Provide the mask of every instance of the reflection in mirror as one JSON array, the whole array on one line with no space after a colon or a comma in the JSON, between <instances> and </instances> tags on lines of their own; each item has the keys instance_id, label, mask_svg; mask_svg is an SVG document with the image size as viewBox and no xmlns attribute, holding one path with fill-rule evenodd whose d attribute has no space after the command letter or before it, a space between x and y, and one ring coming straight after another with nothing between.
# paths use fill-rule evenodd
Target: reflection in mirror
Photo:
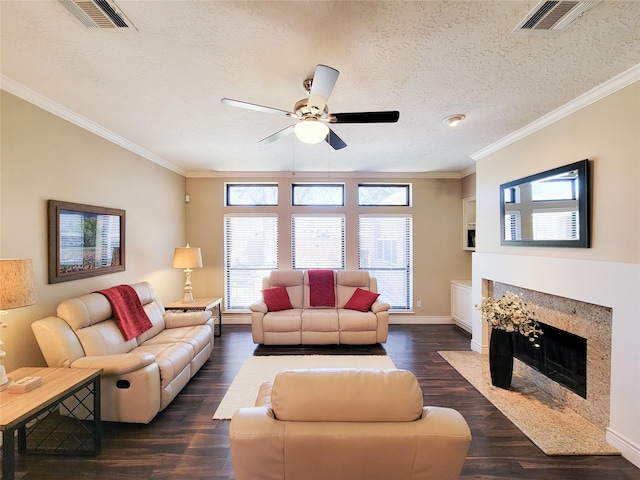
<instances>
[{"instance_id":1,"label":"reflection in mirror","mask_svg":"<svg viewBox=\"0 0 640 480\"><path fill-rule=\"evenodd\" d=\"M583 247L589 247L588 159L501 185L501 208L502 244Z\"/></svg>"}]
</instances>

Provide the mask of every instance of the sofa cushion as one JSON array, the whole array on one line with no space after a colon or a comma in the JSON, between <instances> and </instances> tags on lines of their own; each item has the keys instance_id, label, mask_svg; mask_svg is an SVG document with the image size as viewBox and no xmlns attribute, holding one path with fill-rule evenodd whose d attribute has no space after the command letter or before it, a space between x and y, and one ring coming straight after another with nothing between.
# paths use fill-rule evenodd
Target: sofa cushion
<instances>
[{"instance_id":1,"label":"sofa cushion","mask_svg":"<svg viewBox=\"0 0 640 480\"><path fill-rule=\"evenodd\" d=\"M278 286L262 290L263 298L265 303L270 311L278 311L292 309L293 307L289 298L286 287L282 286Z\"/></svg>"},{"instance_id":2,"label":"sofa cushion","mask_svg":"<svg viewBox=\"0 0 640 480\"><path fill-rule=\"evenodd\" d=\"M379 295L378 293L371 292L360 288L356 288L355 292L347 302L344 307L346 309L357 310L363 312L369 311L371 305L375 302Z\"/></svg>"},{"instance_id":3,"label":"sofa cushion","mask_svg":"<svg viewBox=\"0 0 640 480\"><path fill-rule=\"evenodd\" d=\"M94 325L79 329L75 331L77 337L81 344L84 351L85 355L90 356L121 354L127 353L138 345L135 338L126 341L116 323L113 319L109 319Z\"/></svg>"},{"instance_id":4,"label":"sofa cushion","mask_svg":"<svg viewBox=\"0 0 640 480\"><path fill-rule=\"evenodd\" d=\"M182 327L167 329L145 342L142 346L149 345L171 345L179 343L183 343L189 346L193 357L199 352L205 350L208 343L210 343L210 335L211 329L206 325L200 326Z\"/></svg>"},{"instance_id":5,"label":"sofa cushion","mask_svg":"<svg viewBox=\"0 0 640 480\"><path fill-rule=\"evenodd\" d=\"M356 289L359 288L369 291L378 291L372 287L371 278L368 271L336 271L337 308L344 308L344 306L353 295Z\"/></svg>"},{"instance_id":6,"label":"sofa cushion","mask_svg":"<svg viewBox=\"0 0 640 480\"><path fill-rule=\"evenodd\" d=\"M280 372L275 377L271 394L272 408L276 418L283 421L320 422L398 422L415 421L422 416L423 394L416 378L411 372L404 370L352 369L303 369Z\"/></svg>"},{"instance_id":7,"label":"sofa cushion","mask_svg":"<svg viewBox=\"0 0 640 480\"><path fill-rule=\"evenodd\" d=\"M193 358L193 350L190 345L182 344L163 344L153 345L147 342L133 350L135 352L149 353L154 355L160 371L161 388L164 389L172 383L190 363Z\"/></svg>"},{"instance_id":8,"label":"sofa cushion","mask_svg":"<svg viewBox=\"0 0 640 480\"><path fill-rule=\"evenodd\" d=\"M338 313L336 309L306 309L302 311L302 330L305 332L336 332L339 330Z\"/></svg>"},{"instance_id":9,"label":"sofa cushion","mask_svg":"<svg viewBox=\"0 0 640 480\"><path fill-rule=\"evenodd\" d=\"M377 317L372 311L362 312L357 310L343 309L339 309L338 312L340 331L376 331L378 324Z\"/></svg>"},{"instance_id":10,"label":"sofa cushion","mask_svg":"<svg viewBox=\"0 0 640 480\"><path fill-rule=\"evenodd\" d=\"M290 302L294 308L303 308L303 271L283 270L277 270L275 271L271 271L270 275L267 279L266 286L263 282L264 289L272 287L281 286L286 287Z\"/></svg>"},{"instance_id":11,"label":"sofa cushion","mask_svg":"<svg viewBox=\"0 0 640 480\"><path fill-rule=\"evenodd\" d=\"M291 331L298 332L301 330L301 321L302 309L291 309L275 312L269 312L263 316L263 328L264 332L287 332Z\"/></svg>"}]
</instances>

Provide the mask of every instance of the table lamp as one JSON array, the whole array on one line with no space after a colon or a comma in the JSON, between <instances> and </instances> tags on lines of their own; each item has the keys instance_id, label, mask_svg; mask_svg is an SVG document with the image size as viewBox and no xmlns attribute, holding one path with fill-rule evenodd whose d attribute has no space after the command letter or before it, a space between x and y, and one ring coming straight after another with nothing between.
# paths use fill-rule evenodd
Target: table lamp
<instances>
[{"instance_id":1,"label":"table lamp","mask_svg":"<svg viewBox=\"0 0 640 480\"><path fill-rule=\"evenodd\" d=\"M191 248L188 243L186 247L179 247L175 248L172 267L184 269L186 277L183 302L188 303L194 302L194 298L192 292L191 273L193 268L202 268L203 265L200 248Z\"/></svg>"},{"instance_id":2,"label":"table lamp","mask_svg":"<svg viewBox=\"0 0 640 480\"><path fill-rule=\"evenodd\" d=\"M34 304L37 300L34 275L31 259L0 259L0 315L3 316L7 314L7 310L26 306ZM2 360L7 354L1 348L3 344L0 334L0 391L7 388L9 381ZM0 329L8 327L7 323L0 321Z\"/></svg>"}]
</instances>

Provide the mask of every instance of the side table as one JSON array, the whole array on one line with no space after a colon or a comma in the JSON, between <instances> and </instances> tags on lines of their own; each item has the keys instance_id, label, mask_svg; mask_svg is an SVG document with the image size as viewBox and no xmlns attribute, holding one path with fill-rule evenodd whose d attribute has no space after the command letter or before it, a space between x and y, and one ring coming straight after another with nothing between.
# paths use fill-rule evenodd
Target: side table
<instances>
[{"instance_id":1,"label":"side table","mask_svg":"<svg viewBox=\"0 0 640 480\"><path fill-rule=\"evenodd\" d=\"M192 302L185 302L181 300L175 301L165 306L165 310L180 311L186 312L189 311L211 311L213 314L213 308L217 309L218 326L217 331L214 327L214 337L220 337L222 333L222 327L221 298L197 298Z\"/></svg>"},{"instance_id":2,"label":"side table","mask_svg":"<svg viewBox=\"0 0 640 480\"><path fill-rule=\"evenodd\" d=\"M17 430L18 449L19 453L43 453L89 455L97 455L101 449L100 390L100 376L103 369L81 368L64 368L24 367L7 374L13 381L32 376L42 377L42 384L27 393L11 393L7 390L0 392L0 428L2 432L2 479L7 480L14 480L16 462L15 443Z\"/></svg>"}]
</instances>

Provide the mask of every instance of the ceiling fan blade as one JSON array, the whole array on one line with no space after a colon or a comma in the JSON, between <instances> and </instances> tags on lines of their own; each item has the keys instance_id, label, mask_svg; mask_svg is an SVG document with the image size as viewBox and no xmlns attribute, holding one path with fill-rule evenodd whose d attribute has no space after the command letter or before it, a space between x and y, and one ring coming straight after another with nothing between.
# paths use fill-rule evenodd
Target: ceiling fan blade
<instances>
[{"instance_id":1,"label":"ceiling fan blade","mask_svg":"<svg viewBox=\"0 0 640 480\"><path fill-rule=\"evenodd\" d=\"M231 99L226 98L222 98L220 103L227 105L247 109L267 113L289 116L295 116L294 113L270 107L263 106Z\"/></svg>"},{"instance_id":2,"label":"ceiling fan blade","mask_svg":"<svg viewBox=\"0 0 640 480\"><path fill-rule=\"evenodd\" d=\"M336 119L330 122L332 123L394 123L398 121L399 117L399 111L381 111L379 112L369 112L347 113L333 113L330 115Z\"/></svg>"},{"instance_id":3,"label":"ceiling fan blade","mask_svg":"<svg viewBox=\"0 0 640 480\"><path fill-rule=\"evenodd\" d=\"M329 133L325 139L326 142L330 144L330 146L335 149L333 150L338 150L343 148L347 146L347 145L333 130L329 129Z\"/></svg>"},{"instance_id":4,"label":"ceiling fan blade","mask_svg":"<svg viewBox=\"0 0 640 480\"><path fill-rule=\"evenodd\" d=\"M259 141L258 143L271 143L283 137L292 133L293 133L294 129L294 125L291 125Z\"/></svg>"},{"instance_id":5,"label":"ceiling fan blade","mask_svg":"<svg viewBox=\"0 0 640 480\"><path fill-rule=\"evenodd\" d=\"M312 111L313 114L322 114L339 75L339 71L324 65L317 65L313 78L309 95L308 106Z\"/></svg>"}]
</instances>

